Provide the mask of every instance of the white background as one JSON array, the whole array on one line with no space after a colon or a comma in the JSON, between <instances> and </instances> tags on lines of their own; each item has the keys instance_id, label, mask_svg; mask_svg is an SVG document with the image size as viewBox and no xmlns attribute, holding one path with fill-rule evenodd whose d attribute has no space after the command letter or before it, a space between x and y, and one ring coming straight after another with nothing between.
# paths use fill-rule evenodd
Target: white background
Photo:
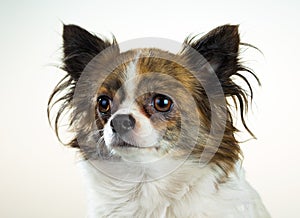
<instances>
[{"instance_id":1,"label":"white background","mask_svg":"<svg viewBox=\"0 0 300 218\"><path fill-rule=\"evenodd\" d=\"M200 1L185 0L181 2L156 0L140 1L68 1L62 2L57 0L47 1L0 1L0 102L0 218L42 218L64 217L79 218L84 217L86 208L83 185L76 167L75 153L59 144L48 125L46 117L46 108L48 97L55 85L64 73L56 68L60 64L62 22L78 24L91 31L109 36L111 31L119 42L140 37L164 37L181 42L190 33L202 33L224 23L240 24L240 28L242 41L250 43L261 49L264 55L254 51L244 58L262 80L263 88L256 88L256 100L253 108L254 114L249 117L252 129L256 134L259 140L252 140L242 145L245 155L244 166L247 172L247 178L258 191L273 217L283 218L299 217L300 173L299 161L300 143L298 138L300 128L299 107L300 57L299 53L300 29L300 1Z\"/></svg>"}]
</instances>

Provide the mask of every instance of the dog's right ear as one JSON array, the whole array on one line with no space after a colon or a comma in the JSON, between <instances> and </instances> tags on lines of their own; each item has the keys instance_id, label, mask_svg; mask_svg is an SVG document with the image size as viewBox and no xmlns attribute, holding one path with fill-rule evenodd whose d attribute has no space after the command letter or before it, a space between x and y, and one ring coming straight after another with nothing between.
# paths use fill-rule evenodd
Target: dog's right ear
<instances>
[{"instance_id":1,"label":"dog's right ear","mask_svg":"<svg viewBox=\"0 0 300 218\"><path fill-rule=\"evenodd\" d=\"M85 67L92 59L102 51L113 44L116 44L115 38L112 43L106 39L102 39L90 33L84 29L78 26L74 25L63 25L63 54L64 52L63 61L64 64L63 69L76 81L77 81Z\"/></svg>"}]
</instances>

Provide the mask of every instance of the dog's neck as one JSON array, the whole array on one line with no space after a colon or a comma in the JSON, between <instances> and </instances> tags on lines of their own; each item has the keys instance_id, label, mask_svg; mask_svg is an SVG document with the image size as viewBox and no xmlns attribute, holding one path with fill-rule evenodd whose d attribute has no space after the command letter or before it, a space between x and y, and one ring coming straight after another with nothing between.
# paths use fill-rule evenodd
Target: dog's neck
<instances>
[{"instance_id":1,"label":"dog's neck","mask_svg":"<svg viewBox=\"0 0 300 218\"><path fill-rule=\"evenodd\" d=\"M127 168L126 164L117 164L110 166L114 171L119 173L120 178L112 178L117 175L104 175L108 173L98 169L88 161L82 161L80 165L87 183L88 193L89 217L93 218L100 217L185 217L207 217L206 211L217 211L222 211L223 216L220 214L208 214L209 217L225 217L226 211L230 214L235 213L242 213L254 198L257 198L256 194L245 181L243 175L243 171L237 167L236 171L231 173L228 177L220 170L214 166L210 165L201 168L196 164L192 164L187 162L183 164L177 169L169 174L155 180L150 178L157 174L157 170L131 168ZM130 181L134 171L137 181ZM239 208L232 208L232 205L239 205ZM215 207L215 210L211 208L207 210L207 207ZM232 199L232 195L237 197ZM227 197L231 201L226 201ZM222 210L218 207L224 207ZM198 215L203 213L203 216Z\"/></svg>"}]
</instances>

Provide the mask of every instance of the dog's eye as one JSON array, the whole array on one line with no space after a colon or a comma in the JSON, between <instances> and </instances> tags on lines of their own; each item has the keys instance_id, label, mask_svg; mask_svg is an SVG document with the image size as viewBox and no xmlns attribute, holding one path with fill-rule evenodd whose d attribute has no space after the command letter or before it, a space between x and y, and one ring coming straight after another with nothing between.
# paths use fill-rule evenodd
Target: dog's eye
<instances>
[{"instance_id":1,"label":"dog's eye","mask_svg":"<svg viewBox=\"0 0 300 218\"><path fill-rule=\"evenodd\" d=\"M172 100L168 97L164 95L159 94L159 95L154 96L153 101L153 105L156 110L160 112L167 112L171 109L173 104Z\"/></svg>"},{"instance_id":2,"label":"dog's eye","mask_svg":"<svg viewBox=\"0 0 300 218\"><path fill-rule=\"evenodd\" d=\"M111 107L111 99L107 96L103 95L98 97L98 101L97 106L100 113L106 113L110 111Z\"/></svg>"}]
</instances>

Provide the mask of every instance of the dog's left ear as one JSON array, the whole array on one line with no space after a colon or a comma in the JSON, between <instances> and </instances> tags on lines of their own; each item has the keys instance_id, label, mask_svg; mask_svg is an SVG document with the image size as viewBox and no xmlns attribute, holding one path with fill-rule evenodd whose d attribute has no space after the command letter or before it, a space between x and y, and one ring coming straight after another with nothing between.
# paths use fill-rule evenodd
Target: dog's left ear
<instances>
[{"instance_id":1,"label":"dog's left ear","mask_svg":"<svg viewBox=\"0 0 300 218\"><path fill-rule=\"evenodd\" d=\"M92 59L102 51L110 46L115 43L116 44L115 38L112 43L105 39L102 39L90 33L84 29L78 26L74 25L64 25L63 30L63 47L64 57L63 59L64 65L63 69L71 76L73 80L77 81L85 67Z\"/></svg>"},{"instance_id":2,"label":"dog's left ear","mask_svg":"<svg viewBox=\"0 0 300 218\"><path fill-rule=\"evenodd\" d=\"M197 70L205 75L207 70L212 69L207 67L207 61L218 78L223 90L225 97L231 97L235 104L237 110L239 106L241 119L244 126L249 133L254 136L247 126L244 117L244 113L247 112L248 104L248 96L252 101L253 95L251 84L242 72L249 72L256 80L260 86L260 82L257 77L251 70L244 66L239 61L239 53L240 39L237 25L225 25L216 28L197 40L194 37L186 39L185 44L188 47L183 50L183 54L189 57L190 61L199 62L199 57L194 57L194 55L189 55L190 48L194 49L202 55L205 59L201 58L200 63L196 67L201 67ZM250 91L250 95L233 80L232 76L238 77L246 83ZM247 44L243 44L254 48L256 47ZM231 117L230 112L229 115Z\"/></svg>"},{"instance_id":3,"label":"dog's left ear","mask_svg":"<svg viewBox=\"0 0 300 218\"><path fill-rule=\"evenodd\" d=\"M240 40L237 25L224 25L214 29L199 39L194 41L194 38L187 38L185 43L189 46L199 52L209 63L212 67L220 80L226 80L238 70L238 56Z\"/></svg>"}]
</instances>

